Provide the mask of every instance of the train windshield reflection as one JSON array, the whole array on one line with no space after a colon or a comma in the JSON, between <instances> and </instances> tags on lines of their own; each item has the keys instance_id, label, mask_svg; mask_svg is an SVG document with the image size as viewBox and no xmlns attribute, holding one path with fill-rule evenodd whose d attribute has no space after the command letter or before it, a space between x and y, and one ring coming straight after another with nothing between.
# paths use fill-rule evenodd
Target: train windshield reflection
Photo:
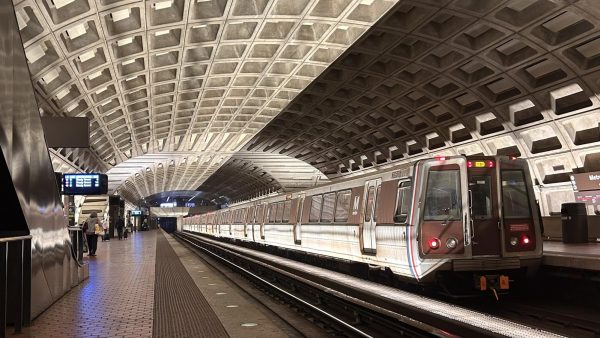
<instances>
[{"instance_id":1,"label":"train windshield reflection","mask_svg":"<svg viewBox=\"0 0 600 338\"><path fill-rule=\"evenodd\" d=\"M460 193L460 175L458 170L445 170L443 171L430 171L428 179L425 201L424 220L429 221L435 221L456 220L460 219L461 208Z\"/></svg>"}]
</instances>

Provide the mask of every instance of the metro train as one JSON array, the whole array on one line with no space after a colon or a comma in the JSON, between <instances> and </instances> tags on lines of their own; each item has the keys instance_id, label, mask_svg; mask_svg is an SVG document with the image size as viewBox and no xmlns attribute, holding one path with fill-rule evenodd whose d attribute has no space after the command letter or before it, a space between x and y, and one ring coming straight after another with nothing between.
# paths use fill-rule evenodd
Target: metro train
<instances>
[{"instance_id":1,"label":"metro train","mask_svg":"<svg viewBox=\"0 0 600 338\"><path fill-rule=\"evenodd\" d=\"M339 180L334 183L300 191L239 203L217 211L184 218L183 230L238 241L252 242L294 250L342 261L347 260L364 263L390 271L401 280L424 285L436 284L446 288L450 281L474 292L487 290L500 291L509 289L513 283L535 273L540 264L542 256L542 241L539 216L528 165L525 160L507 156L484 157L453 156L418 160L412 164L399 165L376 172Z\"/></svg>"}]
</instances>

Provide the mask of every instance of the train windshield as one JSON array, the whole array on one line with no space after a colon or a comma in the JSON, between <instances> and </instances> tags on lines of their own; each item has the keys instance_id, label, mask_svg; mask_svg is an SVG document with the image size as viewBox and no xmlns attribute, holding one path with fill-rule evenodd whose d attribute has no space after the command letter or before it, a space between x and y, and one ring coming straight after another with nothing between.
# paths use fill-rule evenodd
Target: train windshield
<instances>
[{"instance_id":1,"label":"train windshield","mask_svg":"<svg viewBox=\"0 0 600 338\"><path fill-rule=\"evenodd\" d=\"M461 218L460 179L460 174L458 170L445 170L441 171L430 171L427 186L425 201L424 220L429 221L436 221L457 220Z\"/></svg>"},{"instance_id":2,"label":"train windshield","mask_svg":"<svg viewBox=\"0 0 600 338\"><path fill-rule=\"evenodd\" d=\"M525 180L522 170L505 170L501 172L503 206L504 218L527 218L531 217L529 201Z\"/></svg>"}]
</instances>

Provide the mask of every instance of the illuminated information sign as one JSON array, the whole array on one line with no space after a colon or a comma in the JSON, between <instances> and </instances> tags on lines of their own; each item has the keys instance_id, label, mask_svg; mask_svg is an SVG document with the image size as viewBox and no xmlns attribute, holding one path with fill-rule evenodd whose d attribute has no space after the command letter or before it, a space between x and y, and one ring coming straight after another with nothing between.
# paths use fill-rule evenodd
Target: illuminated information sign
<instances>
[{"instance_id":1,"label":"illuminated information sign","mask_svg":"<svg viewBox=\"0 0 600 338\"><path fill-rule=\"evenodd\" d=\"M62 185L62 193L66 195L100 195L107 194L108 188L108 179L106 174L90 173L77 173L75 174L63 174Z\"/></svg>"}]
</instances>

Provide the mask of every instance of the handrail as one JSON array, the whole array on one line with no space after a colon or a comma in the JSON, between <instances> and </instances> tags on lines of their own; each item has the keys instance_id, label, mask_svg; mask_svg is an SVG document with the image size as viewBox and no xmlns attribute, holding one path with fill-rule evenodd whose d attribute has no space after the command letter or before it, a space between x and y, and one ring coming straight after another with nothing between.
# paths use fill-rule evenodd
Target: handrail
<instances>
[{"instance_id":1,"label":"handrail","mask_svg":"<svg viewBox=\"0 0 600 338\"><path fill-rule=\"evenodd\" d=\"M20 236L10 237L0 238L0 243L5 242L22 241L20 240L31 239L32 237L32 235L23 235L25 236Z\"/></svg>"},{"instance_id":2,"label":"handrail","mask_svg":"<svg viewBox=\"0 0 600 338\"><path fill-rule=\"evenodd\" d=\"M7 307L10 303L13 308L10 309L11 316L10 320L14 323L14 333L20 333L24 324L27 327L30 323L31 280L31 235L24 235L4 238L0 238L0 337L4 337L6 333L7 317Z\"/></svg>"},{"instance_id":3,"label":"handrail","mask_svg":"<svg viewBox=\"0 0 600 338\"><path fill-rule=\"evenodd\" d=\"M86 241L83 237L82 228L77 226L67 226L71 240L71 244L70 242L69 245L72 257L75 261L79 268L83 266L83 241Z\"/></svg>"}]
</instances>

